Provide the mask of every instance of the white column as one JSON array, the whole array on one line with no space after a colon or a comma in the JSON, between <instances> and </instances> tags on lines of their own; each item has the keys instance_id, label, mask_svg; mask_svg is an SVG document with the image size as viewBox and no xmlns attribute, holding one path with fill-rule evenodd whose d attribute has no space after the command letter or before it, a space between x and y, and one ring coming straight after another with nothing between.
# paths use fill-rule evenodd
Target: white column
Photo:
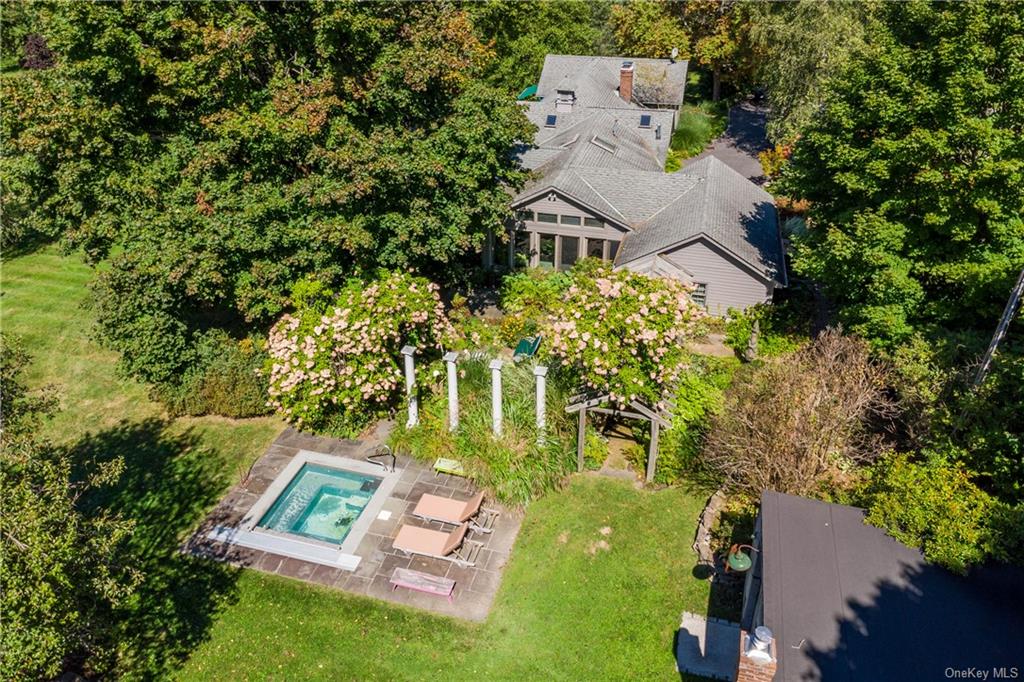
<instances>
[{"instance_id":1,"label":"white column","mask_svg":"<svg viewBox=\"0 0 1024 682\"><path fill-rule=\"evenodd\" d=\"M538 366L533 367L533 372L536 378L536 425L538 433L538 443L543 443L546 424L546 378L548 371L547 366Z\"/></svg>"},{"instance_id":2,"label":"white column","mask_svg":"<svg viewBox=\"0 0 1024 682\"><path fill-rule=\"evenodd\" d=\"M411 345L406 345L401 350L404 360L405 380L408 403L408 416L406 427L410 428L418 425L418 400L415 391L414 355L416 351L416 347Z\"/></svg>"},{"instance_id":3,"label":"white column","mask_svg":"<svg viewBox=\"0 0 1024 682\"><path fill-rule=\"evenodd\" d=\"M496 436L500 436L502 432L502 389L501 370L503 365L503 361L499 359L493 359L489 365L492 373L492 430Z\"/></svg>"},{"instance_id":4,"label":"white column","mask_svg":"<svg viewBox=\"0 0 1024 682\"><path fill-rule=\"evenodd\" d=\"M447 365L447 371L448 405L449 423L449 431L455 431L458 425L459 406L458 402L457 373L456 362L458 355L456 352L448 352L442 358Z\"/></svg>"}]
</instances>

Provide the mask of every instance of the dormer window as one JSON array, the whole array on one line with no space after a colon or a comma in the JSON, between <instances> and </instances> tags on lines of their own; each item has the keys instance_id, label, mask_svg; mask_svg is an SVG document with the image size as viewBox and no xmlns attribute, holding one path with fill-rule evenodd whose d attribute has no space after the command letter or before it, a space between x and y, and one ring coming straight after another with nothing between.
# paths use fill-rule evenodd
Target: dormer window
<instances>
[{"instance_id":1,"label":"dormer window","mask_svg":"<svg viewBox=\"0 0 1024 682\"><path fill-rule=\"evenodd\" d=\"M642 114L640 117L640 121L639 128L650 128L652 121L652 116L649 114Z\"/></svg>"},{"instance_id":2,"label":"dormer window","mask_svg":"<svg viewBox=\"0 0 1024 682\"><path fill-rule=\"evenodd\" d=\"M546 116L545 127L552 128L556 127L557 119L557 115L551 114Z\"/></svg>"}]
</instances>

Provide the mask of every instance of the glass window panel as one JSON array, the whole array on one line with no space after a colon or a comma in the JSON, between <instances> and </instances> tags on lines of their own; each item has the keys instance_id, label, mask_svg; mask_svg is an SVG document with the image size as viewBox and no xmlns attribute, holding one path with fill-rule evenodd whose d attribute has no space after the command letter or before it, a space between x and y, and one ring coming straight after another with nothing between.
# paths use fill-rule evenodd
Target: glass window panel
<instances>
[{"instance_id":1,"label":"glass window panel","mask_svg":"<svg viewBox=\"0 0 1024 682\"><path fill-rule=\"evenodd\" d=\"M530 252L530 233L526 231L517 231L515 234L515 245L514 249L515 257L515 267L525 267L529 265L531 253Z\"/></svg>"},{"instance_id":2,"label":"glass window panel","mask_svg":"<svg viewBox=\"0 0 1024 682\"><path fill-rule=\"evenodd\" d=\"M537 215L537 221L547 223L558 223L558 216L555 214L538 212Z\"/></svg>"},{"instance_id":3,"label":"glass window panel","mask_svg":"<svg viewBox=\"0 0 1024 682\"><path fill-rule=\"evenodd\" d=\"M561 222L562 224L578 226L581 224L581 218L577 216L563 215L561 217Z\"/></svg>"},{"instance_id":4,"label":"glass window panel","mask_svg":"<svg viewBox=\"0 0 1024 682\"><path fill-rule=\"evenodd\" d=\"M517 219L521 221L530 221L534 220L533 211L531 210L521 210L517 212Z\"/></svg>"},{"instance_id":5,"label":"glass window panel","mask_svg":"<svg viewBox=\"0 0 1024 682\"><path fill-rule=\"evenodd\" d=\"M587 256L600 259L604 259L604 248L605 240L601 239L587 239Z\"/></svg>"},{"instance_id":6,"label":"glass window panel","mask_svg":"<svg viewBox=\"0 0 1024 682\"><path fill-rule=\"evenodd\" d=\"M561 239L561 246L560 263L561 269L569 269L578 260L579 238L562 236Z\"/></svg>"},{"instance_id":7,"label":"glass window panel","mask_svg":"<svg viewBox=\"0 0 1024 682\"><path fill-rule=\"evenodd\" d=\"M539 234L539 266L543 268L554 268L555 262L555 235Z\"/></svg>"},{"instance_id":8,"label":"glass window panel","mask_svg":"<svg viewBox=\"0 0 1024 682\"><path fill-rule=\"evenodd\" d=\"M584 218L584 225L588 227L594 227L599 228L603 227L603 223L599 220L594 218L586 217L588 218Z\"/></svg>"},{"instance_id":9,"label":"glass window panel","mask_svg":"<svg viewBox=\"0 0 1024 682\"><path fill-rule=\"evenodd\" d=\"M702 307L706 307L707 289L707 284L703 283L696 283L696 289L691 294L691 298L694 303Z\"/></svg>"},{"instance_id":10,"label":"glass window panel","mask_svg":"<svg viewBox=\"0 0 1024 682\"><path fill-rule=\"evenodd\" d=\"M609 241L609 254L608 259L614 262L619 246L620 242L616 241Z\"/></svg>"}]
</instances>

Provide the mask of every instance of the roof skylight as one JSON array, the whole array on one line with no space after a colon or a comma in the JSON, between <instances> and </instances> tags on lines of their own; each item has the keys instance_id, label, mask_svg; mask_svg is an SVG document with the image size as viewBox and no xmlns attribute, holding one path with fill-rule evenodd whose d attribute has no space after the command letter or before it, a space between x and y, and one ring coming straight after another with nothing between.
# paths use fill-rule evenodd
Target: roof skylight
<instances>
[{"instance_id":1,"label":"roof skylight","mask_svg":"<svg viewBox=\"0 0 1024 682\"><path fill-rule=\"evenodd\" d=\"M546 116L545 127L556 127L557 115L551 114Z\"/></svg>"},{"instance_id":2,"label":"roof skylight","mask_svg":"<svg viewBox=\"0 0 1024 682\"><path fill-rule=\"evenodd\" d=\"M640 128L651 128L652 117L650 114L642 114L640 117Z\"/></svg>"}]
</instances>

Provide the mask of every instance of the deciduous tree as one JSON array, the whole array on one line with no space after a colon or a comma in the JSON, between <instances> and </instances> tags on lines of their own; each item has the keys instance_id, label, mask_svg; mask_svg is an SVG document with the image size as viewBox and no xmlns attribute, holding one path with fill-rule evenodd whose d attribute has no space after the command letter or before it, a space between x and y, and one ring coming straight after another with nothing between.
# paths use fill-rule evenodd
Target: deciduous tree
<instances>
[{"instance_id":1,"label":"deciduous tree","mask_svg":"<svg viewBox=\"0 0 1024 682\"><path fill-rule=\"evenodd\" d=\"M811 201L809 236L797 241L795 269L822 282L846 324L881 347L891 347L936 324L949 329L993 328L1024 259L1024 7L1016 4L980 3L937 4L915 2L884 5L879 10L879 22L868 32L869 49L855 56L843 74L831 81L825 105L798 143L783 178L783 193Z\"/></svg>"},{"instance_id":2,"label":"deciduous tree","mask_svg":"<svg viewBox=\"0 0 1024 682\"><path fill-rule=\"evenodd\" d=\"M60 674L69 660L104 656L113 652L111 609L124 601L137 585L141 575L125 560L124 545L132 524L106 513L84 515L78 500L89 491L113 482L120 474L121 462L116 459L85 475L72 476L75 465L68 453L40 438L37 431L54 408L53 399L28 393L23 376L29 357L19 346L0 336L0 390L4 403L0 441L0 487L3 491L3 512L0 516L0 598L3 626L0 630L0 670L7 679L51 679Z\"/></svg>"},{"instance_id":3,"label":"deciduous tree","mask_svg":"<svg viewBox=\"0 0 1024 682\"><path fill-rule=\"evenodd\" d=\"M791 354L768 360L754 369L746 380L738 379L727 392L724 406L711 427L704 453L705 462L724 480L726 487L756 497L765 489L800 495L813 495L828 483L838 482L847 467L870 460L882 452L878 433L895 415L895 404L886 392L888 368L870 357L867 343L833 329L825 332L809 345Z\"/></svg>"},{"instance_id":4,"label":"deciduous tree","mask_svg":"<svg viewBox=\"0 0 1024 682\"><path fill-rule=\"evenodd\" d=\"M766 89L771 106L767 128L769 137L781 145L793 141L823 104L828 80L838 74L847 64L852 53L863 47L864 32L872 6L866 3L844 2L833 0L798 0L784 3L753 3L748 6L751 17L749 36L751 46L757 51L756 81Z\"/></svg>"}]
</instances>

